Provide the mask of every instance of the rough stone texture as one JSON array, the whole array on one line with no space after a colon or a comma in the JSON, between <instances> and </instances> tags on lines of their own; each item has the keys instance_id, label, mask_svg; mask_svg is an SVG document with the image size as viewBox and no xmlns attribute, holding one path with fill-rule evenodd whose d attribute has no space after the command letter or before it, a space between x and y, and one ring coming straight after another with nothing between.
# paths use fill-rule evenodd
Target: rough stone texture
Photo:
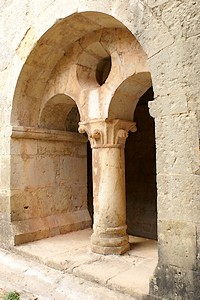
<instances>
[{"instance_id":1,"label":"rough stone texture","mask_svg":"<svg viewBox=\"0 0 200 300\"><path fill-rule=\"evenodd\" d=\"M21 300L34 299L45 300L49 299L62 300L76 300L79 298L85 300L91 300L95 299L102 300L106 299L113 300L117 299L122 300L135 300L136 298L124 292L122 292L105 287L93 281L93 282L85 278L79 278L74 274L68 274L54 266L53 268L48 266L48 262L44 264L40 262L36 261L36 259L25 258L25 251L22 255L10 253L1 249L0 254L1 265L0 280L0 300L8 293L5 292L15 291L19 292ZM66 252L64 253L68 255L70 254L66 251L66 246L59 248ZM62 252L61 258L66 259ZM45 252L47 253L50 249L48 244L48 248ZM80 244L78 240L76 244Z\"/></svg>"},{"instance_id":2,"label":"rough stone texture","mask_svg":"<svg viewBox=\"0 0 200 300\"><path fill-rule=\"evenodd\" d=\"M64 274L72 274L87 281L87 285L89 286L93 283L97 283L100 289L104 286L108 288L113 292L118 291L122 293L125 299L129 295L131 299L145 300L150 299L148 295L149 285L149 279L152 275L157 262L157 242L149 239L129 236L129 240L131 245L131 250L127 253L121 256L110 255L104 256L91 252L89 248L90 241L90 237L92 233L92 229L87 229L81 231L73 232L65 235L53 237L15 247L15 251L25 256L33 258L46 265L60 271ZM105 294L106 300L108 296Z\"/></svg>"},{"instance_id":3,"label":"rough stone texture","mask_svg":"<svg viewBox=\"0 0 200 300\"><path fill-rule=\"evenodd\" d=\"M162 299L171 300L180 300L184 299L188 300L193 299L198 300L200 296L199 281L200 279L199 272L195 271L188 271L187 269L181 268L171 265L162 265L156 269L156 274L155 272L154 280L151 281L150 286L150 292L156 295Z\"/></svg>"},{"instance_id":4,"label":"rough stone texture","mask_svg":"<svg viewBox=\"0 0 200 300\"><path fill-rule=\"evenodd\" d=\"M1 72L0 83L1 94L0 105L0 189L1 229L0 242L7 246L14 243L14 237L18 227L18 242L23 242L23 229L28 233L24 241L46 236L50 227L53 235L58 233L57 219L52 217L57 209L61 219L64 202L54 205L52 186L55 190L56 201L65 191L70 174L60 167L60 181L64 182L60 192L56 173L62 161L70 166L72 160L68 160L69 154L60 153L55 145L59 144L63 151L64 143L56 141L54 132L54 143L40 140L36 153L36 138L29 145L30 133L26 133L20 145L19 137L11 137L13 130L12 126L31 127L31 132L41 127L46 129L65 130L71 109L77 105L81 122L92 122L97 119L120 119L131 121L139 98L153 84L155 100L149 104L151 114L155 119L156 153L158 200L158 245L159 260L155 275L151 282L151 293L164 299L199 299L199 285L199 185L200 165L199 161L200 103L199 66L200 30L199 22L200 14L199 1L147 0L103 1L93 0L78 0L69 2L44 0L39 1L18 0L14 1L1 1L0 6L1 23L0 28L0 68ZM99 84L96 77L96 71L107 55L111 60L111 69L104 84ZM40 195L45 209L40 216L35 196L33 202L31 196L37 186L39 195L44 186L43 192L50 195L50 205L46 205L44 194ZM76 165L73 184L78 186L78 180L75 174L80 173L77 163L84 160L79 149L73 158ZM77 200L73 208L81 203L81 198L77 199L77 188L73 195ZM75 141L70 141L72 147L78 148ZM40 180L35 176L35 171L41 174ZM52 148L55 156L48 152ZM48 172L41 176L47 167ZM41 226L43 234L38 233ZM14 217L13 209L18 212ZM50 218L51 207L53 212ZM31 234L30 227L34 228ZM38 223L33 221L41 219Z\"/></svg>"},{"instance_id":5,"label":"rough stone texture","mask_svg":"<svg viewBox=\"0 0 200 300\"><path fill-rule=\"evenodd\" d=\"M91 223L89 214L87 210L86 153L86 140L76 133L65 133L57 131L41 130L33 131L17 127L13 132L13 138L11 142L11 187L11 198L10 202L11 210L11 220L13 223L15 235L15 244L18 244L72 231L87 228Z\"/></svg>"},{"instance_id":6,"label":"rough stone texture","mask_svg":"<svg viewBox=\"0 0 200 300\"><path fill-rule=\"evenodd\" d=\"M165 221L161 220L158 225L159 231L159 242L160 246L159 248L160 258L159 256L160 263L166 265L171 264L180 268L196 270L196 226L190 222L170 221Z\"/></svg>"}]
</instances>

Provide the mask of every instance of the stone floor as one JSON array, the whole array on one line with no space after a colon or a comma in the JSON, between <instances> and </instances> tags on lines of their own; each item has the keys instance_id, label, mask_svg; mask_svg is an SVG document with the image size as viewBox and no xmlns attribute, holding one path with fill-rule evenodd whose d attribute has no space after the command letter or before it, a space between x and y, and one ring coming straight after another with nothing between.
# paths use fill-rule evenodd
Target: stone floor
<instances>
[{"instance_id":1,"label":"stone floor","mask_svg":"<svg viewBox=\"0 0 200 300\"><path fill-rule=\"evenodd\" d=\"M2 299L11 292L17 292L20 296L20 300L95 300L137 300L129 295L122 294L121 292L104 287L94 282L88 281L77 277L72 274L69 274L62 271L56 270L32 259L1 249L0 250L0 299Z\"/></svg>"},{"instance_id":2,"label":"stone floor","mask_svg":"<svg viewBox=\"0 0 200 300\"><path fill-rule=\"evenodd\" d=\"M90 237L93 230L90 229L74 232L64 235L57 236L46 239L15 247L15 251L28 258L28 257L59 271L66 274L70 274L80 279L82 279L88 282L97 284L102 287L118 292L123 293L123 295L131 296L131 299L148 299L149 280L152 275L157 263L157 245L156 241L137 237L130 236L131 250L127 253L121 256L110 255L108 256L104 256L92 253L89 246L90 242ZM113 299L121 299L121 298L115 295ZM87 299L98 299L95 297L93 298L84 298ZM105 297L105 299L110 299L112 298Z\"/></svg>"}]
</instances>

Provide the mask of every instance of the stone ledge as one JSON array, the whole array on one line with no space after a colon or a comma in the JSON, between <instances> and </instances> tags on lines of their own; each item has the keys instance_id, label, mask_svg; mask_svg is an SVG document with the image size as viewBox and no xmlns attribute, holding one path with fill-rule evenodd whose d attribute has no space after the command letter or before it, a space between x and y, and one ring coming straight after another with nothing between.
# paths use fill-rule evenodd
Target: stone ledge
<instances>
[{"instance_id":1,"label":"stone ledge","mask_svg":"<svg viewBox=\"0 0 200 300\"><path fill-rule=\"evenodd\" d=\"M13 125L12 130L11 138L20 139L29 139L42 140L59 141L63 141L75 143L87 143L87 138L84 136L78 133L65 131L44 129L44 128L27 127L19 126L14 126Z\"/></svg>"},{"instance_id":2,"label":"stone ledge","mask_svg":"<svg viewBox=\"0 0 200 300\"><path fill-rule=\"evenodd\" d=\"M81 230L87 228L91 227L91 219L88 210L83 210L65 213L57 215L53 215L41 218L36 218L24 220L15 221L10 224L13 228L14 235L15 245L18 245L54 236L67 233L69 232Z\"/></svg>"}]
</instances>

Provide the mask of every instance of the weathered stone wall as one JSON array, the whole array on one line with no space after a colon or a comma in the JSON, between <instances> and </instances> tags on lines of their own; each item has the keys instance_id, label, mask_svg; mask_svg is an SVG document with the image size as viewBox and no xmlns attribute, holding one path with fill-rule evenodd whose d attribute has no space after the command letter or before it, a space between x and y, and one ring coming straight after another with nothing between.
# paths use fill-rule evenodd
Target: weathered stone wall
<instances>
[{"instance_id":1,"label":"weathered stone wall","mask_svg":"<svg viewBox=\"0 0 200 300\"><path fill-rule=\"evenodd\" d=\"M157 161L158 214L158 220L159 262L154 283L153 292L161 296L165 295L170 299L198 299L200 295L199 283L198 250L195 246L198 240L199 219L196 214L199 210L199 197L200 177L196 173L199 167L198 138L198 125L196 112L199 108L200 102L198 98L199 88L195 83L199 75L199 54L197 49L199 41L198 8L198 2L167 2L162 5L153 7L154 14L165 22L174 38L174 42L149 60L150 68L156 66L153 77L155 96L155 101L151 102L150 109L151 113L155 118L156 131Z\"/></svg>"},{"instance_id":2,"label":"weathered stone wall","mask_svg":"<svg viewBox=\"0 0 200 300\"><path fill-rule=\"evenodd\" d=\"M29 130L18 127L14 129L11 144L11 198L10 202L11 210L11 219L15 236L15 244L18 244L72 231L87 228L92 223L87 208L87 166L86 139L77 133L65 132L43 129Z\"/></svg>"}]
</instances>

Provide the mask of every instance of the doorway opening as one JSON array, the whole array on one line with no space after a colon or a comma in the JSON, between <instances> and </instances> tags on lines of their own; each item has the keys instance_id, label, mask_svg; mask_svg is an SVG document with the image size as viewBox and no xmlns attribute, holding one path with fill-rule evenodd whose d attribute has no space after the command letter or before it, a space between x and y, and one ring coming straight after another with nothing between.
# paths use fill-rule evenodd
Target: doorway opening
<instances>
[{"instance_id":1,"label":"doorway opening","mask_svg":"<svg viewBox=\"0 0 200 300\"><path fill-rule=\"evenodd\" d=\"M156 177L156 158L155 135L155 130L154 119L149 115L148 102L153 100L153 89L151 86L147 91L140 99L137 105L134 115L134 120L137 125L137 132L133 133L130 132L126 142L125 153L126 186L126 195L127 203L126 207L127 213L127 232L131 235L153 239L157 239L157 200Z\"/></svg>"}]
</instances>

